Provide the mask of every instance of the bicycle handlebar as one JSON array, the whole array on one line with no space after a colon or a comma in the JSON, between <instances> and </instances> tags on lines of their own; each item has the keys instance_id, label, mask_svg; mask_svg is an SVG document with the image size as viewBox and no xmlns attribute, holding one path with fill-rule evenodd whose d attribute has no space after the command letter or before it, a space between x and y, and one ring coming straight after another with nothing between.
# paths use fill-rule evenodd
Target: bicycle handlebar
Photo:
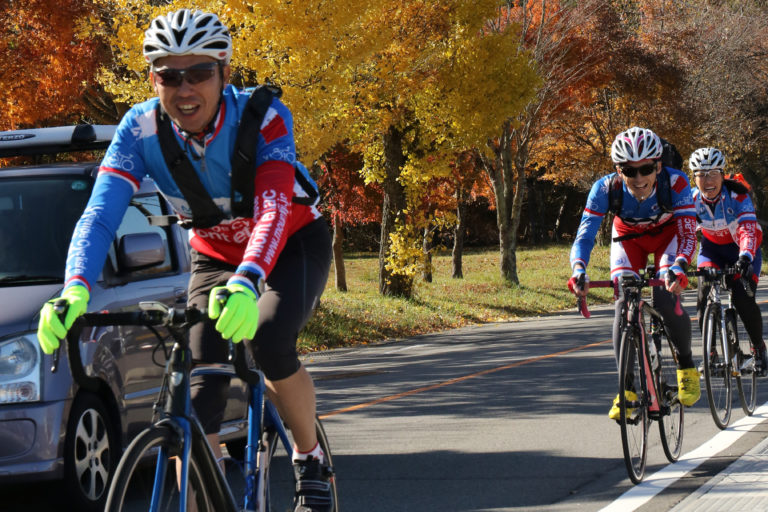
<instances>
[{"instance_id":1,"label":"bicycle handlebar","mask_svg":"<svg viewBox=\"0 0 768 512\"><path fill-rule=\"evenodd\" d=\"M613 288L614 292L614 298L618 297L620 286L620 280L623 287L643 287L648 286L652 287L661 286L666 286L668 282L664 279L656 279L658 278L646 279L643 277L638 278L634 276L622 276L612 280L590 281L588 287L597 288ZM577 307L581 315L585 318L590 318L591 314L588 309L587 305L586 296L579 296ZM675 314L679 316L683 314L679 296L676 295ZM582 290L585 283L585 279L581 275L578 282ZM676 279L676 275L671 273L671 283Z\"/></svg>"},{"instance_id":2,"label":"bicycle handlebar","mask_svg":"<svg viewBox=\"0 0 768 512\"><path fill-rule=\"evenodd\" d=\"M727 266L723 269L712 267L703 267L693 271L686 272L686 275L690 277L703 277L707 281L712 282L724 276L735 276L741 274L735 267ZM754 292L749 284L749 279L741 275L740 280L747 296L751 298L754 297Z\"/></svg>"},{"instance_id":3,"label":"bicycle handlebar","mask_svg":"<svg viewBox=\"0 0 768 512\"><path fill-rule=\"evenodd\" d=\"M82 363L79 342L81 330L86 327L109 326L140 326L151 327L160 326L167 327L173 334L174 330L186 331L193 325L207 318L207 310L194 308L174 308L158 302L139 302L140 311L115 313L109 312L82 314L74 323L67 334L66 341L69 367L73 378L78 385L90 391L96 391L101 384L99 378L87 376ZM243 343L235 343L233 366L238 377L249 384L256 385L261 381L259 374L250 370L247 365ZM54 304L54 309L63 321L67 306L66 300L61 299ZM52 373L57 372L60 349L55 349L53 356Z\"/></svg>"}]
</instances>

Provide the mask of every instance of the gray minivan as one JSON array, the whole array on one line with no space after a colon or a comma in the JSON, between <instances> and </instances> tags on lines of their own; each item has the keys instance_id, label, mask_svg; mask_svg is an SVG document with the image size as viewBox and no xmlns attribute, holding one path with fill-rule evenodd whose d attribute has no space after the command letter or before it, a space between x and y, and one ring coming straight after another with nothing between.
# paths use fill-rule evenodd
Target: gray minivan
<instances>
[{"instance_id":1,"label":"gray minivan","mask_svg":"<svg viewBox=\"0 0 768 512\"><path fill-rule=\"evenodd\" d=\"M0 168L0 486L21 481L63 479L69 495L68 510L102 511L109 483L121 453L133 437L150 422L166 358L154 335L141 327L89 328L81 336L82 359L87 372L102 381L98 393L80 389L72 381L63 351L58 371L51 374L52 357L41 353L36 336L39 310L46 301L61 294L66 255L73 228L89 197L98 167L97 162L39 164ZM187 235L178 225L158 226L150 224L148 217L170 215L170 207L149 179L144 181L134 196L113 243L98 283L92 289L89 311L125 311L135 309L138 302L150 300L184 306L190 265ZM105 149L114 133L115 126L80 125L64 127L0 132L0 159L18 155L33 155L39 161L44 154ZM221 436L233 450L243 446L247 417L247 388L234 377Z\"/></svg>"}]
</instances>

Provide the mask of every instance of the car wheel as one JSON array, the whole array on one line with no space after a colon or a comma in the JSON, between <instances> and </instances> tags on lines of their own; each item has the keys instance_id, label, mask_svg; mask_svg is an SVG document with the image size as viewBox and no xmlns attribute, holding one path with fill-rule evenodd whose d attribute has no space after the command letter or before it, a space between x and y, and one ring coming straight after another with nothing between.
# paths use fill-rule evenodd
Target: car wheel
<instances>
[{"instance_id":1,"label":"car wheel","mask_svg":"<svg viewBox=\"0 0 768 512\"><path fill-rule=\"evenodd\" d=\"M118 439L115 428L101 399L95 394L83 392L74 401L68 421L64 452L65 474L65 482L68 493L76 506L75 509L90 512L103 511L110 481L113 475L119 458Z\"/></svg>"}]
</instances>

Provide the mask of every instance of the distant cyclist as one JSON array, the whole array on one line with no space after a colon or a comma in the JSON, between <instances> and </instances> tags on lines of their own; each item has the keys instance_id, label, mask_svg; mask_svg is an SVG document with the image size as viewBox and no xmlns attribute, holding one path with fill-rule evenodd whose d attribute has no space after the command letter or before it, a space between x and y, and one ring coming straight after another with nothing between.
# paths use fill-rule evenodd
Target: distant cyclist
<instances>
[{"instance_id":1,"label":"distant cyclist","mask_svg":"<svg viewBox=\"0 0 768 512\"><path fill-rule=\"evenodd\" d=\"M124 116L101 165L90 201L74 232L67 261L65 288L61 296L70 304L63 326L47 303L41 312L38 335L42 350L51 354L77 317L86 311L90 293L104 264L107 251L129 203L144 176L150 175L182 220L191 224L192 267L188 293L188 305L207 308L215 321L195 325L189 334L194 363L227 362L228 346L221 339L250 340L253 354L268 380L268 389L293 435L295 444L293 458L298 479L295 511L323 511L331 509L329 474L315 432L315 394L312 379L298 359L296 348L298 333L308 320L324 288L330 267L331 251L328 226L315 206L296 198L306 194L306 180L297 164L291 112L277 97L268 96L261 126L255 126L253 173L246 182L247 216L233 211L239 200L231 175L238 125L245 115L250 93L228 85L232 47L231 35L215 14L185 9L155 18L144 35L143 54L150 66L149 77L157 97L136 105ZM214 451L220 452L218 435L226 404L230 379L211 375L192 383L193 406ZM230 293L223 308L214 297L223 289ZM167 159L166 154L175 150L179 158Z\"/></svg>"},{"instance_id":2,"label":"distant cyclist","mask_svg":"<svg viewBox=\"0 0 768 512\"><path fill-rule=\"evenodd\" d=\"M731 266L738 268L739 276L728 276L728 284L733 293L733 303L748 333L754 353L756 369L764 377L768 371L768 356L763 338L763 326L760 308L756 303L754 295L761 270L762 260L760 247L762 240L762 230L757 220L754 207L746 187L736 180L724 179L725 159L721 151L711 147L703 147L693 152L689 159L689 166L693 174L696 186L692 191L702 236L697 261L698 268L709 267L720 268ZM701 325L710 287L699 282L697 308ZM741 277L745 278L752 293L751 297L746 293Z\"/></svg>"},{"instance_id":3,"label":"distant cyclist","mask_svg":"<svg viewBox=\"0 0 768 512\"><path fill-rule=\"evenodd\" d=\"M570 259L573 274L567 285L578 296L586 296L589 282L586 271L597 233L605 215L610 211L614 211L611 252L611 279L626 273L637 276L639 270L645 268L651 255L659 276L667 276L667 289L653 288L654 307L662 314L670 338L679 353L677 376L681 404L692 406L700 397L699 374L694 365L691 348L691 321L685 310L680 316L675 313L676 298L688 284L685 271L694 253L696 220L690 186L686 176L681 170L661 166L662 144L659 137L651 130L637 127L632 127L616 136L611 149L611 156L616 172L599 179L592 187L571 252ZM613 326L613 343L618 367L620 344L620 315L623 297L616 302L616 314ZM618 394L608 415L612 419L619 419ZM625 390L627 398L634 401L638 398L633 390ZM585 285L579 288L580 277L584 279Z\"/></svg>"}]
</instances>

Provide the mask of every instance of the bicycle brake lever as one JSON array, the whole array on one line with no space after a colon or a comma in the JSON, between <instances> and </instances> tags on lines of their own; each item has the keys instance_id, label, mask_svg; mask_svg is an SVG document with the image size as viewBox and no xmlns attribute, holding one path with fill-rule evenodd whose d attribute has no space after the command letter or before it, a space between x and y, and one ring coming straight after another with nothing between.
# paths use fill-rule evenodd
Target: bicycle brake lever
<instances>
[{"instance_id":1,"label":"bicycle brake lever","mask_svg":"<svg viewBox=\"0 0 768 512\"><path fill-rule=\"evenodd\" d=\"M222 305L225 305L231 293L228 289L224 288L218 290L216 295L215 298L217 302Z\"/></svg>"},{"instance_id":2,"label":"bicycle brake lever","mask_svg":"<svg viewBox=\"0 0 768 512\"><path fill-rule=\"evenodd\" d=\"M54 311L57 315L63 325L68 308L68 302L62 298L58 298L54 303L53 307ZM61 346L55 349L52 355L53 360L52 361L51 370L50 368L51 373L56 373L58 368Z\"/></svg>"},{"instance_id":3,"label":"bicycle brake lever","mask_svg":"<svg viewBox=\"0 0 768 512\"><path fill-rule=\"evenodd\" d=\"M587 298L579 296L578 299L577 304L577 308L580 314L585 318L590 318L591 314L587 307L587 304L586 299Z\"/></svg>"},{"instance_id":4,"label":"bicycle brake lever","mask_svg":"<svg viewBox=\"0 0 768 512\"><path fill-rule=\"evenodd\" d=\"M161 302L155 301L141 301L138 305L140 310L144 312L157 312L161 314L162 322L164 324L170 324L174 313L174 309L165 304Z\"/></svg>"}]
</instances>

